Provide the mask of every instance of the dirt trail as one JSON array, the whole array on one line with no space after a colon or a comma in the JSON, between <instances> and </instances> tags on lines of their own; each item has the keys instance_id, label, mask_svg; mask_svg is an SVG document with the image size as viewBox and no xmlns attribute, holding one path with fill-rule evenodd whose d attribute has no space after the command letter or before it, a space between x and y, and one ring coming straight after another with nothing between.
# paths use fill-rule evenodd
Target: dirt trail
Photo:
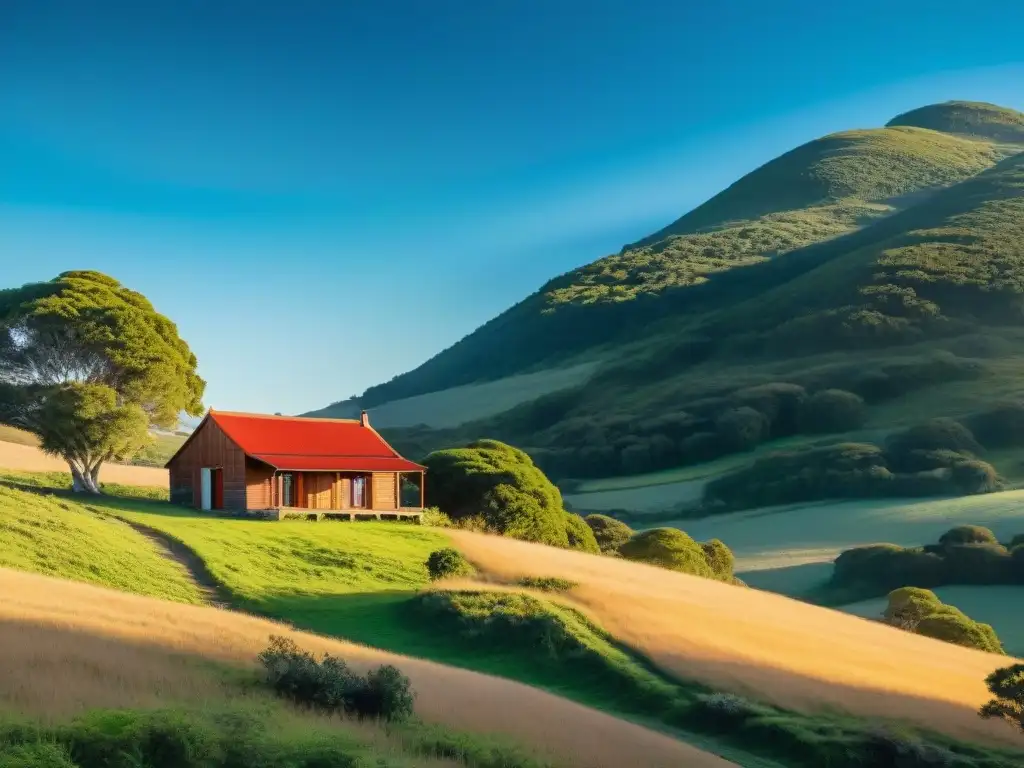
<instances>
[{"instance_id":1,"label":"dirt trail","mask_svg":"<svg viewBox=\"0 0 1024 768\"><path fill-rule=\"evenodd\" d=\"M516 682L295 631L283 625L235 612L178 604L32 574L0 569L0 644L7 662L0 666L0 707L8 706L25 715L65 715L96 707L150 706L184 700L214 702L220 697L237 696L237 691L219 689L216 676L197 659L208 659L251 668L272 634L291 636L308 651L335 653L360 670L390 662L408 675L417 694L416 709L422 719L460 730L501 735L554 756L560 764L577 768L621 768L628 765L649 768L727 768L735 764L649 729Z\"/></svg>"},{"instance_id":2,"label":"dirt trail","mask_svg":"<svg viewBox=\"0 0 1024 768\"><path fill-rule=\"evenodd\" d=\"M667 672L723 690L749 695L794 709L809 711L834 708L862 717L899 719L957 737L1024 747L1024 737L1002 723L979 719L976 709L989 698L983 681L992 670L1015 663L1014 658L984 653L905 632L878 623L753 589L737 587L641 564L452 529L449 534L466 556L486 571L507 580L529 575L562 577L579 583L571 598L616 638L645 654Z\"/></svg>"},{"instance_id":3,"label":"dirt trail","mask_svg":"<svg viewBox=\"0 0 1024 768\"><path fill-rule=\"evenodd\" d=\"M162 532L141 524L124 520L120 520L150 540L156 547L161 555L181 566L204 599L205 603L214 607L227 609L231 607L229 594L221 586L198 555L186 545Z\"/></svg>"},{"instance_id":4,"label":"dirt trail","mask_svg":"<svg viewBox=\"0 0 1024 768\"><path fill-rule=\"evenodd\" d=\"M51 471L68 472L68 466L63 460L47 455L36 447L0 441L0 467L13 470L26 471ZM163 469L106 463L101 469L100 476L101 482L108 482L139 486L168 487L168 472Z\"/></svg>"}]
</instances>

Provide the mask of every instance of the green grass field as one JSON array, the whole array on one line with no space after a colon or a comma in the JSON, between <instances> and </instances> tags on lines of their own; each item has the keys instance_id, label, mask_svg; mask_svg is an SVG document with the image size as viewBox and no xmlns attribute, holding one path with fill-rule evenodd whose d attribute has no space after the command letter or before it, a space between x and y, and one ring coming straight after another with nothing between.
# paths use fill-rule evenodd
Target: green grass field
<instances>
[{"instance_id":1,"label":"green grass field","mask_svg":"<svg viewBox=\"0 0 1024 768\"><path fill-rule=\"evenodd\" d=\"M139 594L190 603L200 603L199 592L183 567L163 557L146 538L122 522L97 516L77 502L56 496L45 496L0 485L0 566L92 583Z\"/></svg>"}]
</instances>

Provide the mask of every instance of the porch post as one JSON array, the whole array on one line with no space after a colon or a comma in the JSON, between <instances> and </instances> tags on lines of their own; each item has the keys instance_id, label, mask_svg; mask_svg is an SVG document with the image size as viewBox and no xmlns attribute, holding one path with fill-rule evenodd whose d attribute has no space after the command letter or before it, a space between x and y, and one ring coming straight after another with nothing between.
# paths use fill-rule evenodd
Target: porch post
<instances>
[{"instance_id":1,"label":"porch post","mask_svg":"<svg viewBox=\"0 0 1024 768\"><path fill-rule=\"evenodd\" d=\"M420 509L424 508L425 504L425 473L421 471L420 474L421 481L420 484Z\"/></svg>"}]
</instances>

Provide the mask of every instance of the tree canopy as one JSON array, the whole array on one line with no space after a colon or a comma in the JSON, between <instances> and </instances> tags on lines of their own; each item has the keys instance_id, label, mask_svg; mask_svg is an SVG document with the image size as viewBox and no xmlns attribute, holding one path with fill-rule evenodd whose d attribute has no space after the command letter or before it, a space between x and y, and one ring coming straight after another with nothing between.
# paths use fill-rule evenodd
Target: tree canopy
<instances>
[{"instance_id":1,"label":"tree canopy","mask_svg":"<svg viewBox=\"0 0 1024 768\"><path fill-rule=\"evenodd\" d=\"M437 506L454 519L481 518L484 527L488 530L515 538L596 552L598 547L591 531L581 518L566 511L559 491L523 451L495 440L479 440L465 447L432 452L424 461L430 477L426 490L428 506Z\"/></svg>"},{"instance_id":2,"label":"tree canopy","mask_svg":"<svg viewBox=\"0 0 1024 768\"><path fill-rule=\"evenodd\" d=\"M172 428L182 412L200 416L205 382L196 374L197 359L179 335L175 324L155 310L146 297L121 285L116 279L95 271L69 271L50 281L0 291L0 421L36 433L45 451L62 457L69 463L76 490L98 491L98 473L104 461L129 458L146 444L148 426Z\"/></svg>"}]
</instances>

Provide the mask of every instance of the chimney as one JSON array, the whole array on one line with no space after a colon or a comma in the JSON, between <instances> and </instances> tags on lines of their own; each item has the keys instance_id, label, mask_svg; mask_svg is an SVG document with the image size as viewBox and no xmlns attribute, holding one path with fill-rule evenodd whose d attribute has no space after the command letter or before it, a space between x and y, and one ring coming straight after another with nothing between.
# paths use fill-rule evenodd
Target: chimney
<instances>
[{"instance_id":1,"label":"chimney","mask_svg":"<svg viewBox=\"0 0 1024 768\"><path fill-rule=\"evenodd\" d=\"M369 427L369 419L367 411L363 410L361 413L360 420L361 426L365 427Z\"/></svg>"}]
</instances>

